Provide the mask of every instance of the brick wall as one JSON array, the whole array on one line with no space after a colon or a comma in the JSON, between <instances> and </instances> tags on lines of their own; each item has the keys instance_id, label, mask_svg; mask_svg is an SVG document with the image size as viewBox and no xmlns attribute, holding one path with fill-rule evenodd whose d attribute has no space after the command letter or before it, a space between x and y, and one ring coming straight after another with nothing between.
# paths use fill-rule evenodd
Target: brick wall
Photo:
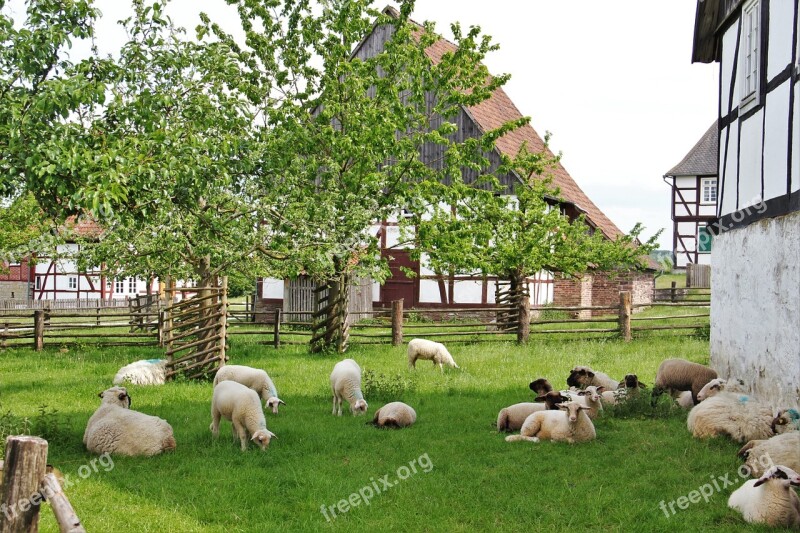
<instances>
[{"instance_id":1,"label":"brick wall","mask_svg":"<svg viewBox=\"0 0 800 533\"><path fill-rule=\"evenodd\" d=\"M617 306L619 302L619 292L629 290L632 294L632 304L652 304L654 281L653 273L635 273L623 273L613 276L602 273L596 273L587 275L581 280L556 276L554 282L554 306ZM576 312L577 318L588 318L594 315L609 314L606 310L587 311ZM634 309L635 313L640 309Z\"/></svg>"},{"instance_id":2,"label":"brick wall","mask_svg":"<svg viewBox=\"0 0 800 533\"><path fill-rule=\"evenodd\" d=\"M553 306L583 307L592 305L593 283L593 275L587 275L580 279L568 278L557 274L554 278L554 293ZM591 314L590 310L580 311L575 313L575 318L589 318Z\"/></svg>"},{"instance_id":3,"label":"brick wall","mask_svg":"<svg viewBox=\"0 0 800 533\"><path fill-rule=\"evenodd\" d=\"M30 281L30 266L27 259L24 259L18 264L10 266L8 264L4 264L0 272L0 282L11 281L23 281L25 282Z\"/></svg>"}]
</instances>

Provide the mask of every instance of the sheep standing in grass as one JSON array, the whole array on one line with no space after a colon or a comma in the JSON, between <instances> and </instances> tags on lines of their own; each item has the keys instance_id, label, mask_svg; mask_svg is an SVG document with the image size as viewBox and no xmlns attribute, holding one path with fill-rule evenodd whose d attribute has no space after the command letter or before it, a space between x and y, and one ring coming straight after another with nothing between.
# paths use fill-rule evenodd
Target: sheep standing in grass
<instances>
[{"instance_id":1,"label":"sheep standing in grass","mask_svg":"<svg viewBox=\"0 0 800 533\"><path fill-rule=\"evenodd\" d=\"M377 427L382 427L401 428L410 426L414 424L416 420L416 412L408 405L402 402L390 402L376 411L372 423Z\"/></svg>"},{"instance_id":2,"label":"sheep standing in grass","mask_svg":"<svg viewBox=\"0 0 800 533\"><path fill-rule=\"evenodd\" d=\"M514 404L502 409L499 413L497 419L497 432L508 432L520 430L528 416L535 412L547 410L558 410L558 404L571 400L557 391L550 391L543 395L536 398L538 403L527 402Z\"/></svg>"},{"instance_id":3,"label":"sheep standing in grass","mask_svg":"<svg viewBox=\"0 0 800 533\"><path fill-rule=\"evenodd\" d=\"M727 435L737 442L746 442L750 440L770 438L774 433L771 427L773 418L771 409L766 405L744 395L726 392L722 392L696 405L690 412L687 419L687 426L696 438L704 438L722 435Z\"/></svg>"},{"instance_id":4,"label":"sheep standing in grass","mask_svg":"<svg viewBox=\"0 0 800 533\"><path fill-rule=\"evenodd\" d=\"M759 476L765 472L767 468L776 464L784 465L800 472L800 432L793 431L773 436L765 440L751 440L739 450L738 455L745 460L745 463L753 476Z\"/></svg>"},{"instance_id":5,"label":"sheep standing in grass","mask_svg":"<svg viewBox=\"0 0 800 533\"><path fill-rule=\"evenodd\" d=\"M452 356L443 344L425 339L413 339L409 342L407 351L409 368L415 368L416 360L430 360L443 371L443 365L446 364L454 368L459 368Z\"/></svg>"},{"instance_id":6,"label":"sheep standing in grass","mask_svg":"<svg viewBox=\"0 0 800 533\"><path fill-rule=\"evenodd\" d=\"M753 479L747 481L730 495L728 502L729 507L742 513L744 520L750 523L762 523L774 527L787 527L796 528L800 527L800 499L792 487L800 486L800 474L790 468L781 465L777 465L770 468L757 480Z\"/></svg>"},{"instance_id":7,"label":"sheep standing in grass","mask_svg":"<svg viewBox=\"0 0 800 533\"><path fill-rule=\"evenodd\" d=\"M654 405L660 394L667 391L671 394L675 391L692 391L692 402L696 405L699 401L697 395L708 382L718 377L716 372L707 366L681 359L667 359L661 363L658 369L652 392L652 404Z\"/></svg>"},{"instance_id":8,"label":"sheep standing in grass","mask_svg":"<svg viewBox=\"0 0 800 533\"><path fill-rule=\"evenodd\" d=\"M89 452L99 454L107 453L132 456L150 456L176 449L176 444L172 428L164 419L130 410L131 399L124 387L113 387L100 393L101 405L89 419L83 438L83 442Z\"/></svg>"},{"instance_id":9,"label":"sheep standing in grass","mask_svg":"<svg viewBox=\"0 0 800 533\"><path fill-rule=\"evenodd\" d=\"M278 397L278 392L272 380L264 370L241 365L225 365L218 370L213 381L215 386L222 381L235 381L253 390L261 396L265 403L265 408L270 408L273 414L278 414L278 406L286 403Z\"/></svg>"},{"instance_id":10,"label":"sheep standing in grass","mask_svg":"<svg viewBox=\"0 0 800 533\"><path fill-rule=\"evenodd\" d=\"M333 395L333 409L332 414L339 416L342 414L341 406L343 398L347 400L350 406L350 410L353 415L362 415L367 412L368 406L363 396L361 389L361 370L358 364L352 359L345 359L336 364L330 376L330 382Z\"/></svg>"},{"instance_id":11,"label":"sheep standing in grass","mask_svg":"<svg viewBox=\"0 0 800 533\"><path fill-rule=\"evenodd\" d=\"M539 442L540 440L565 441L569 443L584 442L597 438L594 425L587 415L588 407L577 402L572 401L558 405L561 411L541 411L531 414L525 421L519 435L507 436L505 440L509 442L526 440L532 442Z\"/></svg>"},{"instance_id":12,"label":"sheep standing in grass","mask_svg":"<svg viewBox=\"0 0 800 533\"><path fill-rule=\"evenodd\" d=\"M258 394L246 386L234 381L224 381L215 385L212 397L211 415L212 419L210 429L215 439L219 434L219 426L220 418L223 417L232 422L233 432L240 440L242 451L246 451L248 443L248 432L251 436L250 439L261 447L262 451L266 450L272 438L276 438L275 434L268 430Z\"/></svg>"},{"instance_id":13,"label":"sheep standing in grass","mask_svg":"<svg viewBox=\"0 0 800 533\"><path fill-rule=\"evenodd\" d=\"M567 380L567 385L571 387L585 388L592 385L605 388L611 390L618 388L620 382L611 378L605 373L595 371L587 366L576 366L571 370Z\"/></svg>"},{"instance_id":14,"label":"sheep standing in grass","mask_svg":"<svg viewBox=\"0 0 800 533\"><path fill-rule=\"evenodd\" d=\"M127 365L119 369L111 382L115 385L121 385L125 382L138 385L163 385L166 380L166 359L151 359L147 360L140 360Z\"/></svg>"}]
</instances>

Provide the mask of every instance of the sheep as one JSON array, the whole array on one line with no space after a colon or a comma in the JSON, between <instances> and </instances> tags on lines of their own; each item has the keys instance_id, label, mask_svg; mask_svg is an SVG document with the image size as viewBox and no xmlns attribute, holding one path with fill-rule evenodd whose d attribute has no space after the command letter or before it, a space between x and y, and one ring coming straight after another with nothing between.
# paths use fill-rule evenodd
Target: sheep
<instances>
[{"instance_id":1,"label":"sheep","mask_svg":"<svg viewBox=\"0 0 800 533\"><path fill-rule=\"evenodd\" d=\"M508 432L520 430L523 424L529 415L535 412L547 410L558 410L558 404L565 402L570 401L569 397L563 395L556 391L550 391L541 396L537 397L537 402L545 402L543 403L537 403L527 402L514 404L503 409L498 413L497 422L497 432Z\"/></svg>"},{"instance_id":2,"label":"sheep","mask_svg":"<svg viewBox=\"0 0 800 533\"><path fill-rule=\"evenodd\" d=\"M560 411L541 411L531 414L525 421L519 435L510 435L505 438L506 442L520 441L524 440L532 442L538 442L542 439L547 439L557 442L565 441L569 443L584 442L595 439L596 435L594 426L586 413L590 408L577 402L571 401L559 405Z\"/></svg>"},{"instance_id":3,"label":"sheep","mask_svg":"<svg viewBox=\"0 0 800 533\"><path fill-rule=\"evenodd\" d=\"M164 419L130 410L131 400L126 388L116 386L99 393L102 403L89 419L83 438L83 442L89 452L97 454L106 453L133 456L152 456L167 451L175 450L176 446L172 427Z\"/></svg>"},{"instance_id":4,"label":"sheep","mask_svg":"<svg viewBox=\"0 0 800 533\"><path fill-rule=\"evenodd\" d=\"M751 440L739 450L738 455L742 458L753 476L759 476L765 472L768 467L777 464L785 465L795 470L800 470L800 432L794 431L777 435L765 440Z\"/></svg>"},{"instance_id":5,"label":"sheep","mask_svg":"<svg viewBox=\"0 0 800 533\"><path fill-rule=\"evenodd\" d=\"M615 389L619 386L620 382L612 379L606 374L601 372L597 372L586 366L575 366L570 372L566 382L568 386L584 388L591 385L602 387L609 389Z\"/></svg>"},{"instance_id":6,"label":"sheep","mask_svg":"<svg viewBox=\"0 0 800 533\"><path fill-rule=\"evenodd\" d=\"M536 395L537 397L542 396L549 392L553 391L553 387L547 379L543 378L540 378L530 382L529 387Z\"/></svg>"},{"instance_id":7,"label":"sheep","mask_svg":"<svg viewBox=\"0 0 800 533\"><path fill-rule=\"evenodd\" d=\"M742 393L746 393L743 380L727 380L719 378L715 378L708 382L697 394L697 398L699 402L716 395L722 391Z\"/></svg>"},{"instance_id":8,"label":"sheep","mask_svg":"<svg viewBox=\"0 0 800 533\"><path fill-rule=\"evenodd\" d=\"M265 408L271 408L273 414L278 414L278 405L286 405L284 401L279 398L277 390L272 380L267 373L263 370L241 365L225 365L218 370L213 381L215 386L222 381L235 381L246 386L259 394L265 403Z\"/></svg>"},{"instance_id":9,"label":"sheep","mask_svg":"<svg viewBox=\"0 0 800 533\"><path fill-rule=\"evenodd\" d=\"M446 364L454 368L459 368L452 356L443 344L425 339L413 339L409 342L407 351L409 368L415 368L415 364L417 360L431 360L434 366L438 364L441 371L443 372L443 365Z\"/></svg>"},{"instance_id":10,"label":"sheep","mask_svg":"<svg viewBox=\"0 0 800 533\"><path fill-rule=\"evenodd\" d=\"M627 374L616 390L607 390L603 389L601 392L601 399L604 405L616 405L621 402L626 400L630 396L638 395L638 388L646 388L646 386L638 380L638 376L635 374Z\"/></svg>"},{"instance_id":11,"label":"sheep","mask_svg":"<svg viewBox=\"0 0 800 533\"><path fill-rule=\"evenodd\" d=\"M788 432L800 431L800 412L795 409L786 409L778 412L771 425L772 429L775 434L780 434Z\"/></svg>"},{"instance_id":12,"label":"sheep","mask_svg":"<svg viewBox=\"0 0 800 533\"><path fill-rule=\"evenodd\" d=\"M416 420L416 413L414 409L408 405L402 402L390 402L377 410L371 423L377 427L384 427L401 428L410 426L414 424Z\"/></svg>"},{"instance_id":13,"label":"sheep","mask_svg":"<svg viewBox=\"0 0 800 533\"><path fill-rule=\"evenodd\" d=\"M787 466L777 465L770 468L758 479L748 480L731 494L728 500L728 506L742 513L744 520L750 523L763 523L773 527L800 527L800 499L791 486L800 486L800 474Z\"/></svg>"},{"instance_id":14,"label":"sheep","mask_svg":"<svg viewBox=\"0 0 800 533\"><path fill-rule=\"evenodd\" d=\"M150 359L148 360L140 360L124 366L117 372L112 381L112 385L121 385L126 381L132 384L141 385L163 385L166 380L166 359Z\"/></svg>"},{"instance_id":15,"label":"sheep","mask_svg":"<svg viewBox=\"0 0 800 533\"><path fill-rule=\"evenodd\" d=\"M604 388L591 385L584 390L577 393L577 398L573 399L588 407L587 415L591 419L595 419L603 408L601 400Z\"/></svg>"},{"instance_id":16,"label":"sheep","mask_svg":"<svg viewBox=\"0 0 800 533\"><path fill-rule=\"evenodd\" d=\"M773 417L769 407L747 396L728 392L722 392L704 401L692 408L687 419L687 426L695 438L703 438L721 435L728 435L734 440L742 443L756 439L766 439L773 435L771 424Z\"/></svg>"},{"instance_id":17,"label":"sheep","mask_svg":"<svg viewBox=\"0 0 800 533\"><path fill-rule=\"evenodd\" d=\"M223 381L214 386L211 409L212 421L210 427L213 437L217 438L219 434L219 424L221 416L231 421L234 435L239 437L242 451L246 451L248 444L248 432L251 436L250 439L259 445L262 451L266 450L272 438L277 438L275 434L267 429L265 417L261 407L261 402L257 393L246 386L235 381Z\"/></svg>"},{"instance_id":18,"label":"sheep","mask_svg":"<svg viewBox=\"0 0 800 533\"><path fill-rule=\"evenodd\" d=\"M652 392L651 402L654 406L658 398L663 392L684 391L690 390L692 394L693 405L698 403L697 394L709 381L718 377L716 372L707 366L681 359L667 359L661 363L658 369Z\"/></svg>"},{"instance_id":19,"label":"sheep","mask_svg":"<svg viewBox=\"0 0 800 533\"><path fill-rule=\"evenodd\" d=\"M673 391L671 394L677 405L684 409L691 409L695 405L694 402L691 391Z\"/></svg>"},{"instance_id":20,"label":"sheep","mask_svg":"<svg viewBox=\"0 0 800 533\"><path fill-rule=\"evenodd\" d=\"M358 364L352 359L345 359L336 364L330 376L330 382L333 395L333 408L332 415L342 416L341 404L343 399L347 400L350 406L350 410L353 415L364 415L367 411L368 405L363 396L361 389L361 370Z\"/></svg>"}]
</instances>

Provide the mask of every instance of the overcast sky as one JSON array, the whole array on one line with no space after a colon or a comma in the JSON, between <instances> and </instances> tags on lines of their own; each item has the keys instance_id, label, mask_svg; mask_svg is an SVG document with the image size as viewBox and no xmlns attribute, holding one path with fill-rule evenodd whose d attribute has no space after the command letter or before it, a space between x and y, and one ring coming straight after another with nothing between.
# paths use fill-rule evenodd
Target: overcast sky
<instances>
[{"instance_id":1,"label":"overcast sky","mask_svg":"<svg viewBox=\"0 0 800 533\"><path fill-rule=\"evenodd\" d=\"M450 22L459 21L463 27L478 25L500 45L500 50L491 54L485 62L493 74L510 73L512 77L504 89L541 136L550 131L552 149L563 154L562 163L581 188L626 233L639 221L646 225L645 238L665 227L659 242L662 249L671 249L672 234L669 187L662 181L662 175L681 160L717 117L718 66L690 63L696 0L671 0L665 3L642 0L418 0L413 19L434 21L438 32L450 38ZM168 11L176 24L193 30L199 21L198 12L204 10L230 30L239 23L235 11L220 0L173 0ZM121 45L125 36L115 22L131 13L126 0L95 0L104 15L97 32L102 51ZM378 9L395 2L376 2ZM21 0L10 2L19 7Z\"/></svg>"}]
</instances>

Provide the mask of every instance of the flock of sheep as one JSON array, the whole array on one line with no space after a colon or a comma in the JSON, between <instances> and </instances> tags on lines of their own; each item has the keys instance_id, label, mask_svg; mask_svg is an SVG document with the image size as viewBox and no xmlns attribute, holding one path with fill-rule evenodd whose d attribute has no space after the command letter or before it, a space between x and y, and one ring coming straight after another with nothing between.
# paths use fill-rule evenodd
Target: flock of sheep
<instances>
[{"instance_id":1,"label":"flock of sheep","mask_svg":"<svg viewBox=\"0 0 800 533\"><path fill-rule=\"evenodd\" d=\"M768 406L736 390L736 383L719 379L716 372L706 366L680 359L668 359L659 366L653 388L652 403L664 392L668 392L680 406L691 408L687 421L688 428L696 438L726 436L745 444L739 451L754 478L731 494L727 505L743 513L744 520L778 526L800 527L800 499L792 487L800 485L800 414L794 409L781 410L775 417ZM529 383L537 401L514 404L502 409L497 416L497 431L520 433L506 437L506 441L538 442L544 440L578 443L596 439L593 421L606 405L616 405L639 394L644 386L635 374L629 374L620 382L586 366L575 366L567 378L568 390L555 391L547 379L541 378ZM100 393L101 405L89 420L83 439L89 452L148 456L175 449L176 444L171 426L163 419L131 410L131 399L122 383L154 384L164 382L164 360L137 361L123 368L114 378L115 386ZM283 403L273 382L264 370L238 365L225 365L215 375L211 407L211 433L218 437L220 418L229 420L244 452L250 439L264 451L276 434L268 430L261 402L275 414ZM347 401L352 415L364 415L369 407L361 389L361 369L353 359L345 359L335 365L330 376L333 405L332 414L342 416L342 401ZM414 339L408 343L408 365L414 369L418 360L430 360L442 370L444 365L459 368L444 344L424 339ZM391 402L376 411L372 423L380 427L402 428L416 423L416 411L403 402ZM763 457L769 458L769 468L764 464Z\"/></svg>"}]
</instances>

